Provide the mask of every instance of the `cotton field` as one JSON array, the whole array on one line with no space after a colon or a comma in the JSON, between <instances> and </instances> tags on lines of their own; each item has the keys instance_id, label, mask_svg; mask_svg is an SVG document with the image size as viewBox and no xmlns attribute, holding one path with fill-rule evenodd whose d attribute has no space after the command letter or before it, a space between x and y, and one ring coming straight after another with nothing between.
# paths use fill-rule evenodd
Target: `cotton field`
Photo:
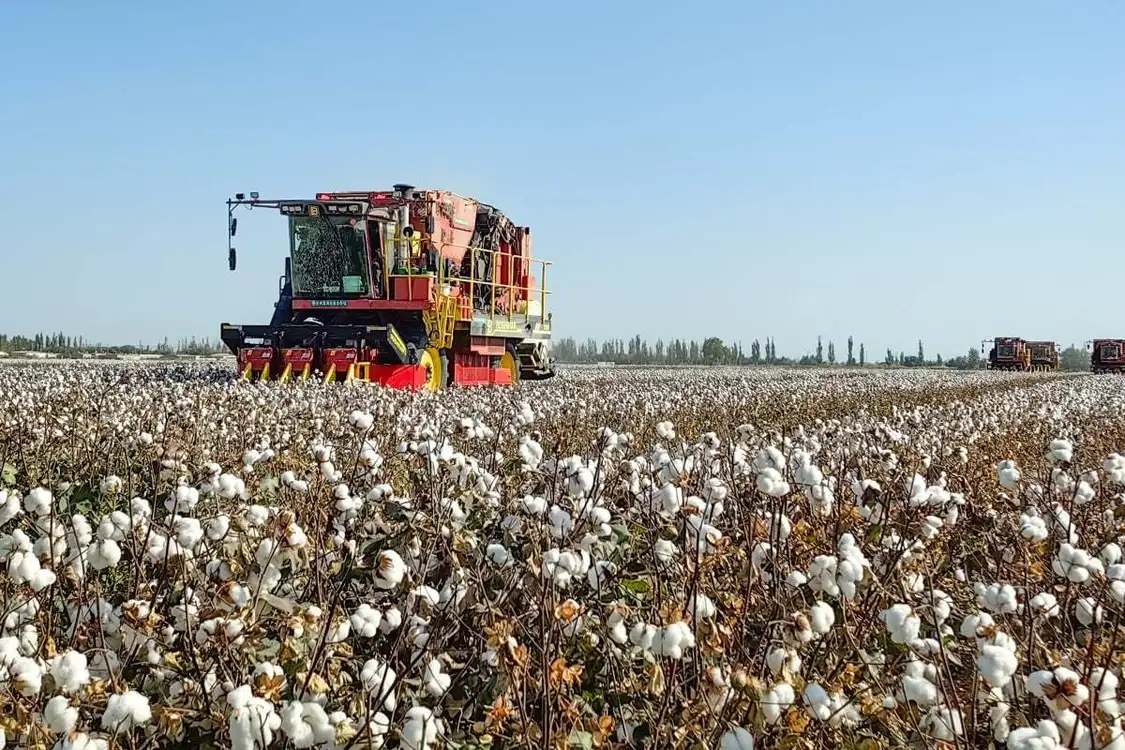
<instances>
[{"instance_id":1,"label":"cotton field","mask_svg":"<svg viewBox=\"0 0 1125 750\"><path fill-rule=\"evenodd\" d=\"M0 747L93 748L722 748L1007 747L1125 750L1120 684L1125 663L1125 381L1110 377L826 369L564 370L556 380L511 388L414 395L362 385L250 384L206 366L52 364L0 369Z\"/></svg>"}]
</instances>

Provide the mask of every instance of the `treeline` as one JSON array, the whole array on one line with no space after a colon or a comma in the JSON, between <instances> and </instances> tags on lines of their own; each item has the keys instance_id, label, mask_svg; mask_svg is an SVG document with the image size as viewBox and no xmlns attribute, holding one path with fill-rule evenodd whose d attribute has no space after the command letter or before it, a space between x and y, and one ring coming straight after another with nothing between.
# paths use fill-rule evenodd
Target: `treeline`
<instances>
[{"instance_id":1,"label":"treeline","mask_svg":"<svg viewBox=\"0 0 1125 750\"><path fill-rule=\"evenodd\" d=\"M725 342L719 337L710 337L701 341L678 339L647 341L639 335L627 340L618 339L600 340L589 338L581 341L568 337L557 340L553 346L554 355L561 363L582 364L600 363L670 365L835 365L860 366L872 364L864 344L855 342L854 337L847 338L842 352L838 352L835 342L818 337L814 346L809 352L797 357L779 355L774 338L754 339L745 349L742 342ZM919 340L916 354L888 350L879 364L908 367L946 367L958 369L979 369L983 364L980 352L973 347L964 355L948 359L939 354L932 359L927 358L923 343Z\"/></svg>"},{"instance_id":2,"label":"treeline","mask_svg":"<svg viewBox=\"0 0 1125 750\"><path fill-rule=\"evenodd\" d=\"M740 365L753 364L802 365L832 364L863 365L868 363L866 350L863 343L856 344L851 336L847 341L844 356L838 359L835 344L818 338L815 351L797 358L779 355L774 338L756 339L744 347L743 342L724 342L720 337L709 337L701 341L675 338L667 341L659 339L651 343L638 335L628 340L614 339L600 341L591 338L581 341L568 337L557 340L553 345L554 355L560 362L573 364L607 362L623 364L684 365L696 364L709 365L727 364Z\"/></svg>"},{"instance_id":3,"label":"treeline","mask_svg":"<svg viewBox=\"0 0 1125 750\"><path fill-rule=\"evenodd\" d=\"M183 338L172 344L167 338L154 345L141 342L136 344L116 345L105 345L99 342L90 342L81 336L73 336L60 332L51 334L40 333L33 336L0 334L0 352L37 352L64 355L76 355L86 353L123 354L210 355L225 351L225 347L219 342L208 339L200 340L194 337Z\"/></svg>"}]
</instances>

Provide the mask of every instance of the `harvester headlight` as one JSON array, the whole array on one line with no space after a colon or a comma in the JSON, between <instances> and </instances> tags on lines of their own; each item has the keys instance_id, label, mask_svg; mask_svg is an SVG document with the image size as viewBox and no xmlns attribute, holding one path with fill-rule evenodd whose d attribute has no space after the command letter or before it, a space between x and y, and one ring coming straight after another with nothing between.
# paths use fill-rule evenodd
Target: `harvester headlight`
<instances>
[{"instance_id":1,"label":"harvester headlight","mask_svg":"<svg viewBox=\"0 0 1125 750\"><path fill-rule=\"evenodd\" d=\"M361 215L363 211L363 205L359 203L325 203L323 206L326 214L333 215Z\"/></svg>"},{"instance_id":2,"label":"harvester headlight","mask_svg":"<svg viewBox=\"0 0 1125 750\"><path fill-rule=\"evenodd\" d=\"M303 215L305 212L305 205L298 203L291 203L287 204L280 204L280 212L285 215Z\"/></svg>"}]
</instances>

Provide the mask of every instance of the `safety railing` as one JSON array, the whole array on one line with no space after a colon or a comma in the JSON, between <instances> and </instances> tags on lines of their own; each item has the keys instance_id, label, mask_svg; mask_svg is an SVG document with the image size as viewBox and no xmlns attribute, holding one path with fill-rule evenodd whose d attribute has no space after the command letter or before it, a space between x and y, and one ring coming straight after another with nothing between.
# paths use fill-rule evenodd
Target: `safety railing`
<instances>
[{"instance_id":1,"label":"safety railing","mask_svg":"<svg viewBox=\"0 0 1125 750\"><path fill-rule=\"evenodd\" d=\"M406 301L433 301L433 295L449 296L453 287L459 288L462 298L467 296L468 306L460 308L459 319L466 319L479 312L492 320L498 318L509 320L548 319L548 298L551 293L547 286L547 271L552 262L533 258L523 258L498 251L447 242L434 251L423 250L419 235L403 236L396 227L383 234L383 289L389 299L395 279L406 279ZM462 249L469 260L469 276L461 276L461 263L454 267L441 256L449 249ZM424 296L417 292L417 279L432 279L432 291ZM487 258L489 271L488 278L477 278L478 259ZM517 271L535 284L515 283Z\"/></svg>"}]
</instances>

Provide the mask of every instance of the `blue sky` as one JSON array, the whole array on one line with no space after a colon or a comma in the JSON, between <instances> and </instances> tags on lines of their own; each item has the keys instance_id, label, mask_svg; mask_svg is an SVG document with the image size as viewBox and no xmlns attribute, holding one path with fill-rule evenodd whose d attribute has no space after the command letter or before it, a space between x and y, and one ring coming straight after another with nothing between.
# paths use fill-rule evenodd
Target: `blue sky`
<instances>
[{"instance_id":1,"label":"blue sky","mask_svg":"<svg viewBox=\"0 0 1125 750\"><path fill-rule=\"evenodd\" d=\"M268 213L242 215L237 273L226 271L224 199L239 190L292 198L332 189L381 189L399 181L477 196L533 228L536 254L550 258L558 335L606 337L775 337L781 354L810 351L818 334L842 345L849 333L876 355L888 347L957 353L993 334L1079 342L1098 335L1125 335L1125 313L1118 290L1125 268L1125 4L1118 2L692 2L339 4L240 1L176 3L54 1L0 4L0 220L0 331L61 330L108 342L217 335L219 322L268 322L286 247L282 219Z\"/></svg>"}]
</instances>

